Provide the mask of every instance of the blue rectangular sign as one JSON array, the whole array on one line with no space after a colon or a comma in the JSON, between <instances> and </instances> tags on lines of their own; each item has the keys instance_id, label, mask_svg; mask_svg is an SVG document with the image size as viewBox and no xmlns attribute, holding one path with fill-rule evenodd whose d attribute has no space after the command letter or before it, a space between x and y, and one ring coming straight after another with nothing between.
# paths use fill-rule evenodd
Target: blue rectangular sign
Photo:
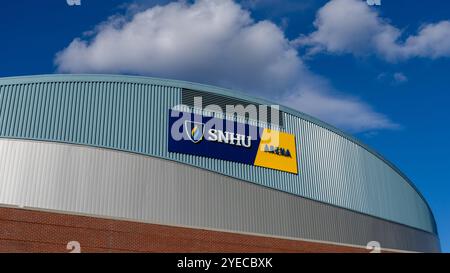
<instances>
[{"instance_id":1,"label":"blue rectangular sign","mask_svg":"<svg viewBox=\"0 0 450 273\"><path fill-rule=\"evenodd\" d=\"M258 127L234 121L174 110L171 109L169 113L169 128L168 151L173 152L200 156L225 160L280 170L297 174L297 168L295 138L293 135L265 128Z\"/></svg>"}]
</instances>

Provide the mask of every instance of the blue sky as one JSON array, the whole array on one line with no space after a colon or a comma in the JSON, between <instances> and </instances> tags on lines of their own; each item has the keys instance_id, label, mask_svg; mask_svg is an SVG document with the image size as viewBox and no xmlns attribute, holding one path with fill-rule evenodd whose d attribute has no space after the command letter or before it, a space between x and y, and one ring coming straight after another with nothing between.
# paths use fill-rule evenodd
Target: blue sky
<instances>
[{"instance_id":1,"label":"blue sky","mask_svg":"<svg viewBox=\"0 0 450 273\"><path fill-rule=\"evenodd\" d=\"M450 3L441 0L419 1L383 1L381 6L369 7L362 0L304 1L246 0L236 2L222 1L224 5L209 5L202 1L164 6L171 1L81 0L81 6L68 6L65 0L31 1L16 0L3 2L0 11L0 77L32 74L89 72L96 73L120 73L175 78L213 84L247 91L253 95L275 100L323 119L354 135L378 151L400 168L418 187L431 205L437 221L443 250L450 251L450 176L448 170L450 166L449 88L450 84ZM194 15L205 11L209 17L199 22L190 21ZM151 41L140 38L152 35ZM180 24L170 23L176 17ZM246 79L254 79L250 85Z\"/></svg>"}]
</instances>

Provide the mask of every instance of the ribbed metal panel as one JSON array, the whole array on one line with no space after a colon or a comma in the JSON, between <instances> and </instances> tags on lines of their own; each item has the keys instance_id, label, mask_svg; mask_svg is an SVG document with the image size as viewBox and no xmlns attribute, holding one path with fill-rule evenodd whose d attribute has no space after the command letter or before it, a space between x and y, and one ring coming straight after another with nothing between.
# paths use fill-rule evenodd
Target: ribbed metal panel
<instances>
[{"instance_id":1,"label":"ribbed metal panel","mask_svg":"<svg viewBox=\"0 0 450 273\"><path fill-rule=\"evenodd\" d=\"M14 137L75 143L106 147L160 156L164 156L167 139L167 108L179 102L179 89L170 87L127 83L101 82L61 82L59 83L40 83L11 85L5 86L0 90L2 98L0 112L0 133L2 137Z\"/></svg>"},{"instance_id":2,"label":"ribbed metal panel","mask_svg":"<svg viewBox=\"0 0 450 273\"><path fill-rule=\"evenodd\" d=\"M134 220L154 223L196 227L304 239L364 246L370 241L378 241L383 248L427 252L440 252L438 237L427 232L296 196L176 162L145 156L91 147L41 142L3 139L0 143L0 204L5 204Z\"/></svg>"},{"instance_id":3,"label":"ribbed metal panel","mask_svg":"<svg viewBox=\"0 0 450 273\"><path fill-rule=\"evenodd\" d=\"M194 98L197 97L202 97L202 102L203 108L209 105L215 105L219 106L222 110L222 112L227 112L227 105L235 106L240 105L244 107L244 108L250 105L254 105L258 112L258 117L255 118L255 120L259 120L263 119L264 122L268 123L272 126L283 127L284 124L283 115L278 115L278 120L272 120L272 108L268 105L262 108L259 107L261 104L236 98L226 96L217 94L187 89L182 89L181 94L182 100L182 104L188 106L192 108L195 107ZM244 115L237 116L247 122L250 117Z\"/></svg>"},{"instance_id":4,"label":"ribbed metal panel","mask_svg":"<svg viewBox=\"0 0 450 273\"><path fill-rule=\"evenodd\" d=\"M168 109L181 103L181 89L186 88L218 93L223 90L193 84L151 79L108 76L54 76L41 78L37 77L10 79L0 79L0 137L56 141L109 148L155 156L178 161L293 194L389 220L431 232L436 232L433 216L424 200L404 177L379 157L354 141L325 127L321 124L289 113L283 113L284 131L296 134L298 157L299 175L232 162L167 152L168 126Z\"/></svg>"}]
</instances>

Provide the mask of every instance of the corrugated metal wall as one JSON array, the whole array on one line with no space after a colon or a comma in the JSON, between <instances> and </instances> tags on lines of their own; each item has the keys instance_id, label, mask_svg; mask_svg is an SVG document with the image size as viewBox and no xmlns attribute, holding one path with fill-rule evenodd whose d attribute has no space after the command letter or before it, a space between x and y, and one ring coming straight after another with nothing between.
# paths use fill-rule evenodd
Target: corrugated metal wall
<instances>
[{"instance_id":1,"label":"corrugated metal wall","mask_svg":"<svg viewBox=\"0 0 450 273\"><path fill-rule=\"evenodd\" d=\"M427 232L307 199L184 164L157 158L105 149L67 144L19 140L0 139L0 204L4 203L12 205L68 212L161 224L223 230L229 231L357 245L364 247L371 241L378 241L383 248L425 252L440 252L438 237Z\"/></svg>"},{"instance_id":2,"label":"corrugated metal wall","mask_svg":"<svg viewBox=\"0 0 450 273\"><path fill-rule=\"evenodd\" d=\"M180 154L171 154L167 153L168 109L181 102L181 88L217 92L222 90L193 84L150 79L108 76L51 76L8 79L0 79L0 137L32 139L91 145L133 152L175 160L290 193L407 225L431 232L435 232L434 220L424 200L404 178L376 156L357 144L344 137L305 119L286 113L284 117L286 131L297 134L297 141L299 176L278 171L225 161Z\"/></svg>"}]
</instances>

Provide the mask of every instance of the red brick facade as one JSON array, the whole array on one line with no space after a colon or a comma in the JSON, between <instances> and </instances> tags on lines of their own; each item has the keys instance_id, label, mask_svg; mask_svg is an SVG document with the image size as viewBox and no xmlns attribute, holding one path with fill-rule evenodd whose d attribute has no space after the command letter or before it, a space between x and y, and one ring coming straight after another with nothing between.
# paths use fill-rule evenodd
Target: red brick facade
<instances>
[{"instance_id":1,"label":"red brick facade","mask_svg":"<svg viewBox=\"0 0 450 273\"><path fill-rule=\"evenodd\" d=\"M0 252L70 252L66 248L68 241L78 241L81 246L81 252L368 252L363 248L354 248L350 247L266 237L239 234L198 229L176 227L107 219L12 208L0 208Z\"/></svg>"}]
</instances>

